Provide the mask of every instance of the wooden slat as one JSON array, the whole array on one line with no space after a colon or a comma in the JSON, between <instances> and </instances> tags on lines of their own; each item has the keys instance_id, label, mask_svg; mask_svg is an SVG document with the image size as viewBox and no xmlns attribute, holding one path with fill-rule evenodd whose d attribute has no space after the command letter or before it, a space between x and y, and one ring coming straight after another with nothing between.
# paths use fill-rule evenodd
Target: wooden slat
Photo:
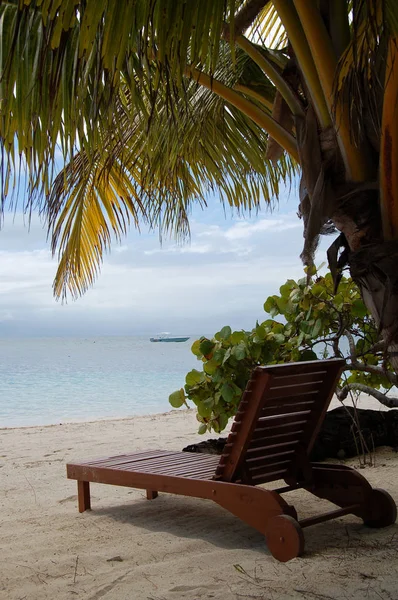
<instances>
[{"instance_id":1,"label":"wooden slat","mask_svg":"<svg viewBox=\"0 0 398 600\"><path fill-rule=\"evenodd\" d=\"M154 475L176 476L198 478L206 478L211 479L215 472L216 465L203 465L202 467L191 464L185 464L187 465L180 464L173 467L163 467L159 466L155 467L149 463L140 463L139 467L133 464L122 469L118 469L114 467L111 469L123 473L127 472L131 474L138 473L151 473Z\"/></svg>"},{"instance_id":2,"label":"wooden slat","mask_svg":"<svg viewBox=\"0 0 398 600\"><path fill-rule=\"evenodd\" d=\"M268 454L253 456L246 460L245 465L251 470L254 468L263 464L272 464L283 458L283 459L288 458L290 462L293 458L295 448L293 443L289 446L284 446L283 448L277 449L277 448Z\"/></svg>"},{"instance_id":3,"label":"wooden slat","mask_svg":"<svg viewBox=\"0 0 398 600\"><path fill-rule=\"evenodd\" d=\"M291 461L294 456L294 448L290 448L292 449L287 449L279 451L273 452L272 454L261 456L261 464L266 465L271 465L282 460ZM244 464L250 469L253 463L254 467L260 463L250 462Z\"/></svg>"},{"instance_id":4,"label":"wooden slat","mask_svg":"<svg viewBox=\"0 0 398 600\"><path fill-rule=\"evenodd\" d=\"M260 414L260 418L265 417L277 415L291 414L308 410L312 409L315 403L316 402L312 399L306 401L298 402L294 404L265 406L262 410Z\"/></svg>"},{"instance_id":5,"label":"wooden slat","mask_svg":"<svg viewBox=\"0 0 398 600\"><path fill-rule=\"evenodd\" d=\"M262 430L267 428L271 429L284 425L289 426L287 425L296 424L302 422L306 425L308 421L308 417L312 411L303 411L294 414L294 421L291 414L273 416L261 418L256 425L255 431Z\"/></svg>"},{"instance_id":6,"label":"wooden slat","mask_svg":"<svg viewBox=\"0 0 398 600\"><path fill-rule=\"evenodd\" d=\"M198 469L190 468L180 466L180 467L173 470L163 470L161 469L155 474L164 475L182 477L196 479L211 479L214 475L215 469L208 468L206 469Z\"/></svg>"},{"instance_id":7,"label":"wooden slat","mask_svg":"<svg viewBox=\"0 0 398 600\"><path fill-rule=\"evenodd\" d=\"M297 429L297 428L293 431L288 433L284 433L277 435L266 435L260 438L252 440L247 451L247 455L249 456L253 450L267 446L267 444L277 443L287 441L295 440L299 441L303 431L302 429Z\"/></svg>"},{"instance_id":8,"label":"wooden slat","mask_svg":"<svg viewBox=\"0 0 398 600\"><path fill-rule=\"evenodd\" d=\"M269 444L253 449L247 450L246 455L246 463L248 464L257 457L263 457L267 456L276 452L283 451L289 449L293 447L299 443L299 439L293 439L283 443L275 444Z\"/></svg>"},{"instance_id":9,"label":"wooden slat","mask_svg":"<svg viewBox=\"0 0 398 600\"><path fill-rule=\"evenodd\" d=\"M322 383L324 374L327 372L324 368L323 370L319 371L315 371L303 372L296 375L290 375L274 376L273 381L276 386L291 385L299 385L303 383L318 382Z\"/></svg>"},{"instance_id":10,"label":"wooden slat","mask_svg":"<svg viewBox=\"0 0 398 600\"><path fill-rule=\"evenodd\" d=\"M268 434L276 434L288 433L298 429L298 428L303 429L307 421L303 419L295 419L293 423L285 420L278 425L274 425L274 420L271 421L256 427L256 429L252 435L252 441L268 436Z\"/></svg>"},{"instance_id":11,"label":"wooden slat","mask_svg":"<svg viewBox=\"0 0 398 600\"><path fill-rule=\"evenodd\" d=\"M271 401L278 398L286 398L293 397L298 398L303 396L310 395L316 396L319 392L320 388L320 384L318 383L309 383L304 385L296 386L287 386L275 387L271 389L268 395L267 399Z\"/></svg>"},{"instance_id":12,"label":"wooden slat","mask_svg":"<svg viewBox=\"0 0 398 600\"><path fill-rule=\"evenodd\" d=\"M132 472L143 472L164 473L162 474L190 471L188 472L201 471L211 472L214 471L215 466L206 464L200 465L193 463L185 463L181 462L173 465L156 465L148 461L140 464L132 463L120 468L116 467L112 467L113 469L118 470Z\"/></svg>"},{"instance_id":13,"label":"wooden slat","mask_svg":"<svg viewBox=\"0 0 398 600\"><path fill-rule=\"evenodd\" d=\"M290 463L290 459L283 459L283 456L278 458L274 459L274 462L270 462L266 461L260 463L256 463L252 465L250 465L249 470L251 477L260 474L265 474L281 470L286 470Z\"/></svg>"},{"instance_id":14,"label":"wooden slat","mask_svg":"<svg viewBox=\"0 0 398 600\"><path fill-rule=\"evenodd\" d=\"M147 469L149 465L151 469L155 470L161 468L165 469L168 468L172 468L177 465L189 465L206 464L209 462L208 457L198 460L196 455L192 455L187 457L182 452L173 457L166 457L162 460L158 458L148 458L144 460L136 460L132 458L119 463L115 463L112 465L100 465L106 467L110 467L118 469L127 469L131 471L135 469L139 469L141 467ZM211 460L211 464L215 463ZM191 457L195 456L195 458Z\"/></svg>"},{"instance_id":15,"label":"wooden slat","mask_svg":"<svg viewBox=\"0 0 398 600\"><path fill-rule=\"evenodd\" d=\"M312 410L301 410L296 412L291 413L271 415L262 417L259 418L256 425L256 431L259 426L268 424L277 426L284 423L287 424L298 418L305 418L307 422Z\"/></svg>"},{"instance_id":16,"label":"wooden slat","mask_svg":"<svg viewBox=\"0 0 398 600\"><path fill-rule=\"evenodd\" d=\"M319 372L326 373L331 365L336 364L343 364L342 359L331 359L326 361L303 361L301 362L262 366L257 367L258 370L261 370L275 377L281 376L285 376L289 377L293 375L299 375L306 371L313 373Z\"/></svg>"},{"instance_id":17,"label":"wooden slat","mask_svg":"<svg viewBox=\"0 0 398 600\"><path fill-rule=\"evenodd\" d=\"M136 460L147 460L148 458L159 457L165 455L165 451L154 451L150 452L145 452L133 454L126 454L109 457L93 460L88 460L81 464L89 464L93 466L97 465L99 466L103 466L115 464L122 462L124 460L131 460L131 457L134 456Z\"/></svg>"},{"instance_id":18,"label":"wooden slat","mask_svg":"<svg viewBox=\"0 0 398 600\"><path fill-rule=\"evenodd\" d=\"M207 455L200 455L193 453L187 453L179 452L178 454L171 456L167 456L160 458L149 458L144 461L132 461L133 464L138 464L141 462L148 464L156 468L157 466L162 467L172 467L177 464L193 464L204 463L212 459ZM198 458L198 456L203 456L203 458Z\"/></svg>"},{"instance_id":19,"label":"wooden slat","mask_svg":"<svg viewBox=\"0 0 398 600\"><path fill-rule=\"evenodd\" d=\"M218 463L218 457L216 456L201 454L196 454L181 452L165 452L164 454L156 453L141 453L130 455L123 455L99 461L88 461L85 466L90 466L106 468L111 468L119 470L125 470L131 472L136 471L149 470L158 471L160 468L164 470L168 468L173 469L182 465L186 468L192 469L196 467L214 471Z\"/></svg>"},{"instance_id":20,"label":"wooden slat","mask_svg":"<svg viewBox=\"0 0 398 600\"><path fill-rule=\"evenodd\" d=\"M293 405L298 403L309 402L313 402L317 400L313 395L309 395L308 397L304 396L293 396L286 398L276 398L271 400L267 399L267 402L264 403L263 408L272 407Z\"/></svg>"}]
</instances>

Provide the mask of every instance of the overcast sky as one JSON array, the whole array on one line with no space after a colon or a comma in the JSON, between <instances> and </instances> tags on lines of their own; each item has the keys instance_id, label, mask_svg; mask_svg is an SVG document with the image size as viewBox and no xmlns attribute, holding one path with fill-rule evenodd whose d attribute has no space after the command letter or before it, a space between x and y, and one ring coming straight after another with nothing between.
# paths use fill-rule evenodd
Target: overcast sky
<instances>
[{"instance_id":1,"label":"overcast sky","mask_svg":"<svg viewBox=\"0 0 398 600\"><path fill-rule=\"evenodd\" d=\"M240 218L227 212L226 218L219 202L215 197L204 212L198 209L193 211L191 223L191 242L180 246L165 241L161 247L156 233L131 233L120 245L114 244L110 255L106 256L97 282L83 297L65 304L56 301L52 294L52 283L57 264L51 256L45 230L38 217L34 217L29 231L21 215L6 214L0 237L0 336L49 336L60 335L81 336L151 334L167 331L177 334L212 334L228 323L235 329L252 329L257 319L264 320L263 303L268 295L275 293L288 277L299 278L303 272L299 257L302 247L302 223L297 216L297 194L293 192L280 197L279 207L271 213L265 210L256 216ZM324 241L318 254L318 262L325 260L325 249L331 240Z\"/></svg>"}]
</instances>

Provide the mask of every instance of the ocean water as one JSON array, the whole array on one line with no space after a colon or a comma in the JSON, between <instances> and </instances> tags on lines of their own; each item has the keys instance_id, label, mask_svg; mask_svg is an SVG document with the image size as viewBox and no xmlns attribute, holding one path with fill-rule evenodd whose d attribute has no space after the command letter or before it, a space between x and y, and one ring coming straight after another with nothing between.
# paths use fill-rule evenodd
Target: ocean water
<instances>
[{"instance_id":1,"label":"ocean water","mask_svg":"<svg viewBox=\"0 0 398 600\"><path fill-rule=\"evenodd\" d=\"M186 343L151 343L148 337L126 337L72 338L36 338L22 339L0 338L0 427L29 426L157 413L171 410L168 400L169 394L184 385L186 373L193 368L200 368L200 364L190 350L192 343L198 336L191 337Z\"/></svg>"}]
</instances>

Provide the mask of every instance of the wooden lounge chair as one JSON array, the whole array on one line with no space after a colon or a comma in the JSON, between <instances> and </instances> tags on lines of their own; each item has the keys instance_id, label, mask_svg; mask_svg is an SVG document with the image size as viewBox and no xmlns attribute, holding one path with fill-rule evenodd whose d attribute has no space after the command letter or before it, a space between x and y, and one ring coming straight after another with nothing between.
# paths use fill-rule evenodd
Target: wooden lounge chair
<instances>
[{"instance_id":1,"label":"wooden lounge chair","mask_svg":"<svg viewBox=\"0 0 398 600\"><path fill-rule=\"evenodd\" d=\"M383 527L395 522L397 512L395 502L385 490L373 489L364 477L354 469L338 464L311 463L308 458L344 365L344 360L332 359L255 368L244 393L222 456L155 450L91 460L67 465L67 477L78 481L78 501L80 513L90 508L89 482L109 484L146 489L148 499L155 499L160 491L212 500L264 534L270 551L277 560L285 562L301 554L304 548L303 527L351 513L361 518L370 527ZM282 494L301 487L318 497L329 500L340 508L326 513L298 520L296 509L282 498ZM283 479L284 485L272 491L254 486Z\"/></svg>"}]
</instances>

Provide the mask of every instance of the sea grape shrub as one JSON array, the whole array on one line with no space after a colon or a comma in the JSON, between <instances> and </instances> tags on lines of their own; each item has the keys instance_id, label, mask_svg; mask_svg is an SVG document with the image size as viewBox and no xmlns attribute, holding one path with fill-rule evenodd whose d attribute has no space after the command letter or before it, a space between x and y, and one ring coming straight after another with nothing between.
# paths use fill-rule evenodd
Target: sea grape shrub
<instances>
[{"instance_id":1,"label":"sea grape shrub","mask_svg":"<svg viewBox=\"0 0 398 600\"><path fill-rule=\"evenodd\" d=\"M285 325L272 320L268 320L254 328L251 332L239 331L232 332L229 326L224 327L211 339L203 337L193 343L192 351L203 364L202 372L194 369L187 374L186 378L185 387L171 394L169 400L171 405L175 408L179 407L191 400L195 404L197 412L197 418L200 422L199 433L212 429L218 433L225 429L229 419L235 415L242 394L254 366L260 364L269 364L276 362L275 357L281 357L281 343L286 341L284 333ZM286 360L288 360L288 349L289 343L286 343Z\"/></svg>"},{"instance_id":2,"label":"sea grape shrub","mask_svg":"<svg viewBox=\"0 0 398 600\"><path fill-rule=\"evenodd\" d=\"M333 281L330 273L322 276L313 268L311 278L305 277L297 281L290 279L280 287L280 295L269 296L264 305L264 310L271 318L259 323L250 331L233 331L226 325L210 339L203 337L193 343L192 352L202 364L202 370L194 369L187 374L184 387L170 394L169 401L174 408L189 406L188 401L193 402L196 408L200 434L213 430L218 433L225 429L230 418L234 416L252 370L256 366L343 356L358 360L366 367L380 365L383 355L375 353L374 348L378 340L378 332L361 298L357 287L351 279L343 278L336 296L333 291ZM370 386L374 389L387 388L392 386L382 374L351 369L344 373L339 386L358 383ZM280 321L274 320L279 315Z\"/></svg>"}]
</instances>

